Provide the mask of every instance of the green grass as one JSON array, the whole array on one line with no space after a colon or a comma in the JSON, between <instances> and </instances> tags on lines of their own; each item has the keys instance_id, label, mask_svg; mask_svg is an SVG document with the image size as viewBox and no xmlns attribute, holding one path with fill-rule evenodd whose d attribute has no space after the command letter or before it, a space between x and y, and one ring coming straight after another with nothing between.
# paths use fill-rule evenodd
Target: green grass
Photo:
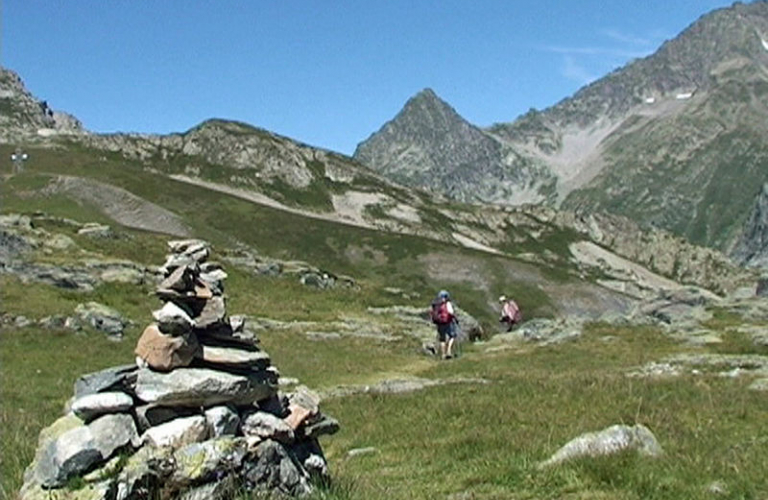
<instances>
[{"instance_id":1,"label":"green grass","mask_svg":"<svg viewBox=\"0 0 768 500\"><path fill-rule=\"evenodd\" d=\"M523 345L499 352L486 352L484 344L465 346L462 358L441 363L418 354L418 343L402 331L400 340L387 342L350 337L313 342L299 329L263 332L262 343L283 375L320 389L413 376L440 379L463 377L484 378L488 384L452 384L401 395L365 394L323 401L323 409L341 421L342 431L323 440L335 480L319 497L334 499L451 498L696 499L706 497L705 486L718 479L728 486L727 499L759 499L768 495L764 473L768 465L764 424L768 411L765 396L745 389L750 380L707 376L643 381L625 377L627 370L684 350L655 329L591 325L579 341L546 348ZM243 243L270 257L303 260L336 274L349 274L358 280L359 289L312 290L299 285L295 277L258 277L227 264L228 311L283 320L330 322L349 318L382 323L381 329L393 328L384 318L366 316L368 306L426 305L436 290L448 286L458 303L491 330L496 326L496 298L501 292L517 298L527 318L553 315L554 305L541 283L552 285L571 282L568 264L556 265L550 270L417 237L386 234L288 214L166 178L119 156L73 148L65 150L33 150L27 172L7 179L3 186L3 212L44 212L85 221L111 222L94 207L77 204L64 197L39 195L51 174L82 175L114 184L180 214L198 236L213 242L215 260L223 250ZM117 308L134 322L122 343L109 342L102 334L7 328L0 331L0 452L0 496L9 497L19 488L24 467L31 461L40 429L58 417L79 374L131 362L136 339L159 303L148 286L104 285L89 293L76 293L1 277L0 312L37 318L53 314L71 314L78 303L95 300ZM656 434L667 454L655 461L628 454L606 459L580 461L541 472L535 466L572 438L617 423L644 423ZM84 255L113 256L155 266L162 264L166 237L113 225L117 238L105 240L81 238L72 227L54 222L39 222L39 228L72 236L80 249L46 258L75 260ZM764 352L733 330L739 320L720 310L707 327L724 332L725 343L704 348L710 352ZM548 251L563 258L575 234L555 230L508 248L511 253ZM387 285L420 295L406 300L381 291ZM374 446L377 453L347 458L349 449ZM518 272L544 275L539 284L519 278Z\"/></svg>"}]
</instances>

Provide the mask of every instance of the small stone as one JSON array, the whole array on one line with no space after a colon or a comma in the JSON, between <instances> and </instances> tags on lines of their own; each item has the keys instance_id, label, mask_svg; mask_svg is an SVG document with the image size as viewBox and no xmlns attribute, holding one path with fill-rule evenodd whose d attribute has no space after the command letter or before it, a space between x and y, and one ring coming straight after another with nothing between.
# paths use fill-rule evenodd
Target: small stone
<instances>
[{"instance_id":1,"label":"small stone","mask_svg":"<svg viewBox=\"0 0 768 500\"><path fill-rule=\"evenodd\" d=\"M211 432L211 437L220 437L226 435L235 435L240 425L240 419L236 411L227 406L217 406L205 410L205 417Z\"/></svg>"},{"instance_id":2,"label":"small stone","mask_svg":"<svg viewBox=\"0 0 768 500\"><path fill-rule=\"evenodd\" d=\"M350 458L363 455L377 453L378 449L374 447L365 447L363 448L357 448L349 450L346 455Z\"/></svg>"},{"instance_id":3,"label":"small stone","mask_svg":"<svg viewBox=\"0 0 768 500\"><path fill-rule=\"evenodd\" d=\"M197 271L193 266L186 266L186 265L177 268L157 286L159 290L170 290L182 293L193 290Z\"/></svg>"},{"instance_id":4,"label":"small stone","mask_svg":"<svg viewBox=\"0 0 768 500\"><path fill-rule=\"evenodd\" d=\"M257 411L243 417L241 424L241 430L245 436L255 436L264 439L270 439L288 444L294 441L294 433L292 428L285 422L281 419L270 413L261 411Z\"/></svg>"},{"instance_id":5,"label":"small stone","mask_svg":"<svg viewBox=\"0 0 768 500\"><path fill-rule=\"evenodd\" d=\"M156 321L159 329L162 333L168 334L176 336L187 334L191 331L195 324L187 311L173 302L166 302L162 308L153 312L152 314Z\"/></svg>"},{"instance_id":6,"label":"small stone","mask_svg":"<svg viewBox=\"0 0 768 500\"><path fill-rule=\"evenodd\" d=\"M335 419L327 415L319 414L319 416L312 419L307 423L305 423L304 430L305 435L310 438L316 438L322 435L331 435L336 433L340 428L339 422Z\"/></svg>"},{"instance_id":7,"label":"small stone","mask_svg":"<svg viewBox=\"0 0 768 500\"><path fill-rule=\"evenodd\" d=\"M224 323L226 316L226 310L224 298L220 296L214 296L205 302L204 306L198 315L194 319L197 328L202 329L210 328Z\"/></svg>"}]
</instances>

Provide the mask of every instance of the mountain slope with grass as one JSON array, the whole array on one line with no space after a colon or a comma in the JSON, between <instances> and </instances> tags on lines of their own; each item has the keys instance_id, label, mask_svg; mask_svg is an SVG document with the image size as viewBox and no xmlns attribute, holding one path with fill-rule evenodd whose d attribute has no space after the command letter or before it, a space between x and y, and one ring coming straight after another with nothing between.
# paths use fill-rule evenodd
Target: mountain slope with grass
<instances>
[{"instance_id":1,"label":"mountain slope with grass","mask_svg":"<svg viewBox=\"0 0 768 500\"><path fill-rule=\"evenodd\" d=\"M136 342L158 301L151 295L169 240L191 236L208 241L227 274L227 308L246 316L246 323L279 368L286 388L303 383L324 396L323 408L342 421L340 434L322 440L334 479L319 498L545 497L574 495L605 498L699 498L703 489L720 481L735 498L765 495L760 429L766 413L758 387L764 370L766 308L755 295L755 275L734 266L718 252L690 244L663 231L646 231L624 218L581 214L538 207L510 208L464 204L391 183L348 157L310 147L246 124L212 119L182 134L147 136L42 131L37 121L12 113L6 119L17 123L9 139L0 139L0 158L20 147L30 156L21 173L1 165L0 266L0 496L13 499L33 456L39 431L60 416L78 375L133 361ZM655 433L667 455L653 461L631 454L582 460L544 471L536 467L570 439L618 423L643 423ZM425 310L439 289L449 289L461 312L462 329L478 324L476 343L462 342L458 360L435 360L434 331ZM122 338L107 334L78 313L90 302L112 307L126 320ZM503 293L517 299L526 321L514 332L499 331L497 297ZM75 499L89 491L88 485L72 483L68 495ZM662 372L662 378L630 375ZM447 423L436 435L435 420ZM25 90L28 104L38 102Z\"/></svg>"},{"instance_id":2,"label":"mountain slope with grass","mask_svg":"<svg viewBox=\"0 0 768 500\"><path fill-rule=\"evenodd\" d=\"M515 205L523 201L549 204L577 211L603 211L628 217L647 227L665 228L698 244L719 249L745 264L758 265L765 260L764 236L748 226L767 176L765 168L765 91L768 86L768 3L738 4L706 14L673 39L664 43L655 54L632 62L579 90L572 96L542 111L533 110L513 121L482 129L466 124L494 148L471 163L452 164L431 149L461 144L471 147L472 142L449 128L427 144L428 135L400 124L409 104L395 119L358 146L355 158L386 174L397 172L398 181L428 187L458 199ZM420 174L434 163L442 165L427 183ZM415 148L425 154L418 155L400 154ZM530 192L532 196L521 198L515 193ZM527 168L536 175L520 175ZM476 179L463 184L453 180ZM390 132L396 128L402 131L397 136Z\"/></svg>"}]
</instances>

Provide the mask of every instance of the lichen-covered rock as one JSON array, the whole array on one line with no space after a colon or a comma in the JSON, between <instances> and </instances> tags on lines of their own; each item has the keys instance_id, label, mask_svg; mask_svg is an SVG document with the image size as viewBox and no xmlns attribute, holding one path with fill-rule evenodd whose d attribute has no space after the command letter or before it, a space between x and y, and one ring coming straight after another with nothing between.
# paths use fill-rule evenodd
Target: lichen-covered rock
<instances>
[{"instance_id":1,"label":"lichen-covered rock","mask_svg":"<svg viewBox=\"0 0 768 500\"><path fill-rule=\"evenodd\" d=\"M59 421L46 437L45 444L41 443L34 465L33 475L34 482L46 488L54 488L62 486L69 478L81 474L97 464L106 460L118 449L136 442L137 434L134 422L130 415L121 414L103 416L87 425L73 420Z\"/></svg>"},{"instance_id":2,"label":"lichen-covered rock","mask_svg":"<svg viewBox=\"0 0 768 500\"><path fill-rule=\"evenodd\" d=\"M228 471L235 471L239 469L247 452L247 444L245 438L229 436L192 443L177 450L173 455L176 462L176 469L169 478L169 482L175 487L182 487L215 479L218 474L222 475Z\"/></svg>"}]
</instances>

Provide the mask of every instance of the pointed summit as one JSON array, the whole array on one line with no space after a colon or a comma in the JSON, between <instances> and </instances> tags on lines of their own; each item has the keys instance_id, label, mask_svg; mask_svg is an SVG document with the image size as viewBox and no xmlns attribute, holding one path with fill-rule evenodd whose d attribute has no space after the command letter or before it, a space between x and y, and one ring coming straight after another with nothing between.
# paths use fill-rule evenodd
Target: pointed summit
<instances>
[{"instance_id":1,"label":"pointed summit","mask_svg":"<svg viewBox=\"0 0 768 500\"><path fill-rule=\"evenodd\" d=\"M403 183L419 187L451 192L454 188L445 182L446 173L454 172L458 179L476 170L473 166L497 163L499 146L496 141L461 117L448 103L439 98L432 89L426 88L409 99L399 113L365 141L359 144L354 155L355 159Z\"/></svg>"}]
</instances>

